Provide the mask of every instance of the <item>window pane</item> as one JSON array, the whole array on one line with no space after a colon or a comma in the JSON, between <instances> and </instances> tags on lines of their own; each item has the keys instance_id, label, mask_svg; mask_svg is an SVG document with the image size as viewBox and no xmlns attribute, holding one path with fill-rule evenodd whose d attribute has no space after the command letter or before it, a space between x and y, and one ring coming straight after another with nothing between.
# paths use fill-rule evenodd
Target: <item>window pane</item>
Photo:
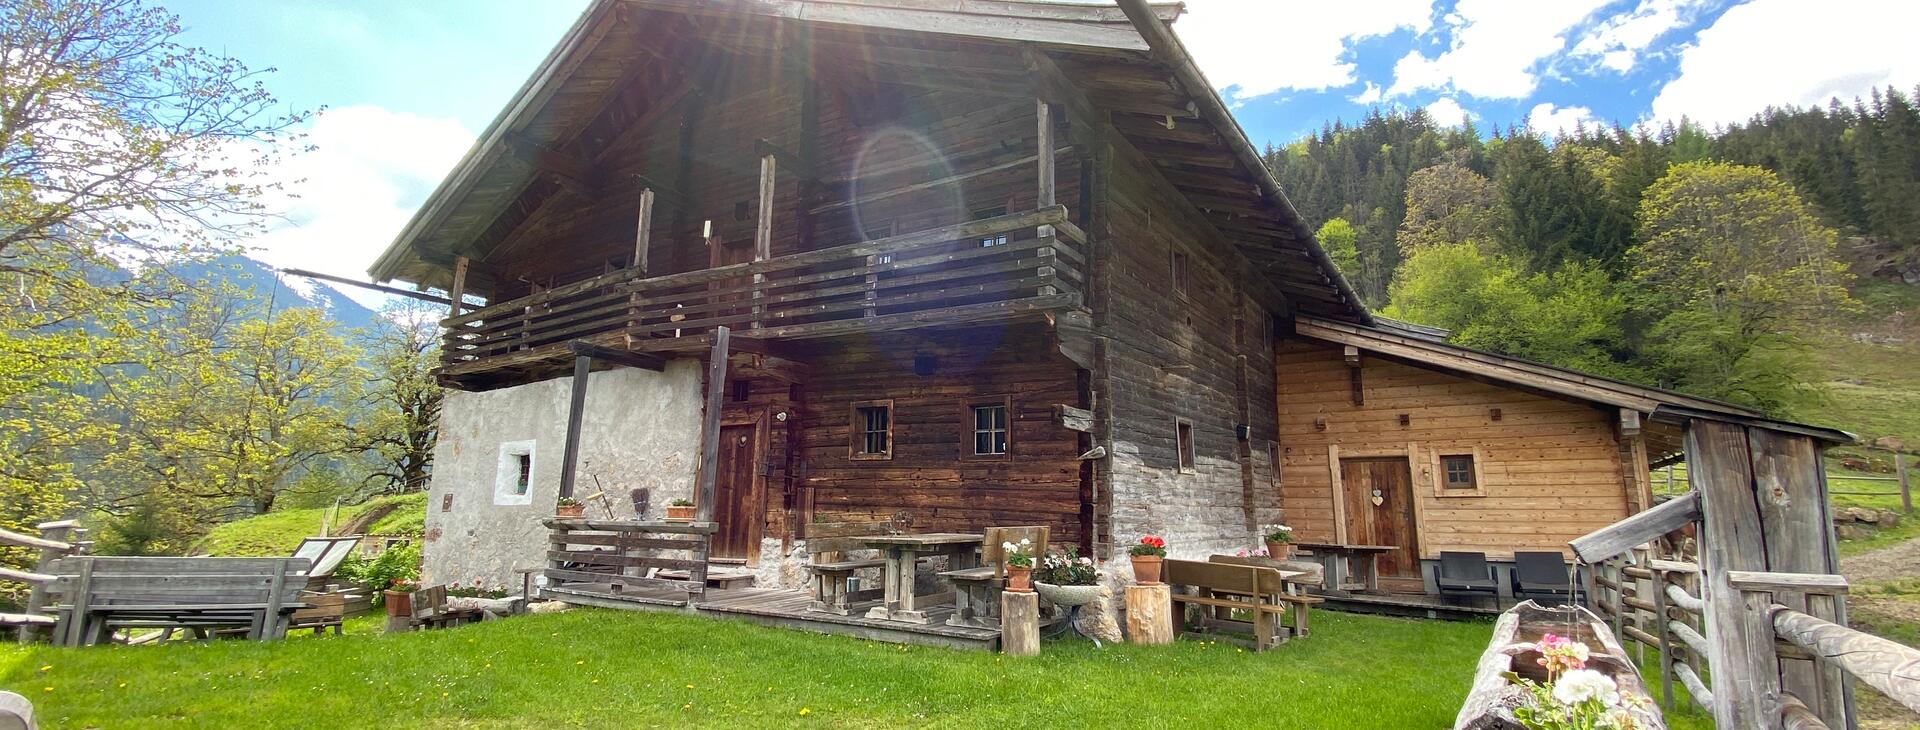
<instances>
[{"instance_id":1,"label":"window pane","mask_svg":"<svg viewBox=\"0 0 1920 730\"><path fill-rule=\"evenodd\" d=\"M994 433L994 446L993 453L999 454L1003 454L1007 452L1007 433L1003 430Z\"/></svg>"}]
</instances>

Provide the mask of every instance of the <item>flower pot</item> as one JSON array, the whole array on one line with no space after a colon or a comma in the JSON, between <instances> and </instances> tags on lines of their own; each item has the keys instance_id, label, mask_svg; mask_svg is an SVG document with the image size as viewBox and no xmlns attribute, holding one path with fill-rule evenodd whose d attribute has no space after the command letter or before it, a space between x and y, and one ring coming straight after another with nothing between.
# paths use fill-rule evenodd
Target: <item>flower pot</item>
<instances>
[{"instance_id":1,"label":"flower pot","mask_svg":"<svg viewBox=\"0 0 1920 730\"><path fill-rule=\"evenodd\" d=\"M572 504L570 505L560 505L556 506L555 514L557 518L566 519L576 519L584 516L584 504Z\"/></svg>"},{"instance_id":2,"label":"flower pot","mask_svg":"<svg viewBox=\"0 0 1920 730\"><path fill-rule=\"evenodd\" d=\"M1032 566L1023 567L1009 566L1006 568L1007 580L1006 590L1016 592L1033 592L1031 580Z\"/></svg>"},{"instance_id":3,"label":"flower pot","mask_svg":"<svg viewBox=\"0 0 1920 730\"><path fill-rule=\"evenodd\" d=\"M1269 557L1276 560L1285 560L1292 558L1292 544L1287 542L1266 541L1266 544Z\"/></svg>"},{"instance_id":4,"label":"flower pot","mask_svg":"<svg viewBox=\"0 0 1920 730\"><path fill-rule=\"evenodd\" d=\"M1100 599L1103 586L1097 585L1056 585L1043 582L1036 582L1035 587L1042 597L1057 606L1069 608L1088 604Z\"/></svg>"},{"instance_id":5,"label":"flower pot","mask_svg":"<svg viewBox=\"0 0 1920 730\"><path fill-rule=\"evenodd\" d=\"M692 505L670 505L666 507L668 521L683 522L690 522L695 518L696 510L696 506Z\"/></svg>"},{"instance_id":6,"label":"flower pot","mask_svg":"<svg viewBox=\"0 0 1920 730\"><path fill-rule=\"evenodd\" d=\"M385 610L388 617L405 617L410 618L412 614L411 600L412 592L385 590L383 593Z\"/></svg>"},{"instance_id":7,"label":"flower pot","mask_svg":"<svg viewBox=\"0 0 1920 730\"><path fill-rule=\"evenodd\" d=\"M1156 555L1134 555L1130 556L1132 567L1137 583L1141 585L1159 585L1164 557Z\"/></svg>"}]
</instances>

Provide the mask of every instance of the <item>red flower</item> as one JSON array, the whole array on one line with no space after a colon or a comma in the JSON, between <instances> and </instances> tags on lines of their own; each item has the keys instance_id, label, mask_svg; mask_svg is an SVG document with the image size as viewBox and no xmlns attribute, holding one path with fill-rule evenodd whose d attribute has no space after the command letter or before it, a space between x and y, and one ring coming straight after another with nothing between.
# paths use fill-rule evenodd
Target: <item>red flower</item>
<instances>
[{"instance_id":1,"label":"red flower","mask_svg":"<svg viewBox=\"0 0 1920 730\"><path fill-rule=\"evenodd\" d=\"M1164 548L1166 544L1165 540L1158 536L1152 535L1148 535L1141 538L1140 543L1155 548Z\"/></svg>"}]
</instances>

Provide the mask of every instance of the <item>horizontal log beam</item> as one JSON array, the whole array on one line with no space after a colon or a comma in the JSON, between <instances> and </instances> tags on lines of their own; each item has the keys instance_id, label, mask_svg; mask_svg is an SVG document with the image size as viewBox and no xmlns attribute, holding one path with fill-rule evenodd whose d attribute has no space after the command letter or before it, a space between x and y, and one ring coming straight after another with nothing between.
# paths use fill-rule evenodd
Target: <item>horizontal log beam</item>
<instances>
[{"instance_id":1,"label":"horizontal log beam","mask_svg":"<svg viewBox=\"0 0 1920 730\"><path fill-rule=\"evenodd\" d=\"M655 355L633 352L604 347L582 340L574 340L569 343L569 350L576 355L634 368L663 372L665 368L665 360Z\"/></svg>"}]
</instances>

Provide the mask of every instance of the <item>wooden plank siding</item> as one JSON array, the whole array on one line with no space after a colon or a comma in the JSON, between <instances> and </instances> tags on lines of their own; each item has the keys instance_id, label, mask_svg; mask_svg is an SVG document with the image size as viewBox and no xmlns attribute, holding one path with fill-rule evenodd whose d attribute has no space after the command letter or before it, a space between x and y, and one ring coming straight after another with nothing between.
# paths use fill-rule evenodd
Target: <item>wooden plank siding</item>
<instances>
[{"instance_id":1,"label":"wooden plank siding","mask_svg":"<svg viewBox=\"0 0 1920 730\"><path fill-rule=\"evenodd\" d=\"M914 331L821 346L803 356L815 373L807 384L798 441L811 520L829 522L890 519L898 511L910 512L915 531L978 531L990 526L1047 525L1056 544L1080 541L1079 434L1056 423L1053 405L1062 403L1080 407L1075 378L1076 366L1056 353L1050 334L1038 324L945 331ZM852 404L877 400L892 400L892 456L886 459L850 459ZM1004 396L1008 405L1009 447L1006 456L972 457L969 402ZM915 358L931 359L932 374L916 375Z\"/></svg>"},{"instance_id":2,"label":"wooden plank siding","mask_svg":"<svg viewBox=\"0 0 1920 730\"><path fill-rule=\"evenodd\" d=\"M1564 550L1568 541L1619 520L1630 513L1629 492L1621 476L1627 472L1613 411L1466 378L1365 353L1360 354L1362 406L1353 405L1349 365L1339 345L1292 337L1275 344L1274 367L1283 458L1281 481L1287 520L1302 541L1338 540L1331 458L1412 455L1417 539L1423 558L1434 559L1442 549L1477 551L1505 560L1516 550ZM1437 496L1438 455L1475 455L1482 482L1474 495Z\"/></svg>"}]
</instances>

